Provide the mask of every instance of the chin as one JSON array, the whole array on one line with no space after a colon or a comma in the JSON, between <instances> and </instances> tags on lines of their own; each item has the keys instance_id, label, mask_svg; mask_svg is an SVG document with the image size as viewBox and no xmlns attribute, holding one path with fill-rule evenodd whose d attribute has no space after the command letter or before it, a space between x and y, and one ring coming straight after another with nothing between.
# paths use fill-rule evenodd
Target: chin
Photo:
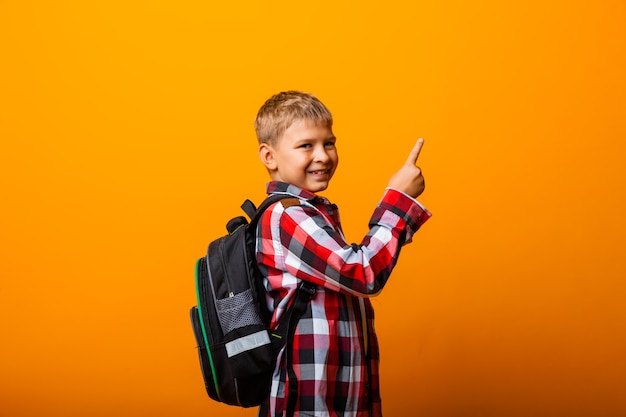
<instances>
[{"instance_id":1,"label":"chin","mask_svg":"<svg viewBox=\"0 0 626 417\"><path fill-rule=\"evenodd\" d=\"M308 189L310 192L317 193L321 192L327 189L329 184L327 183L325 184L318 184L312 187L308 187Z\"/></svg>"}]
</instances>

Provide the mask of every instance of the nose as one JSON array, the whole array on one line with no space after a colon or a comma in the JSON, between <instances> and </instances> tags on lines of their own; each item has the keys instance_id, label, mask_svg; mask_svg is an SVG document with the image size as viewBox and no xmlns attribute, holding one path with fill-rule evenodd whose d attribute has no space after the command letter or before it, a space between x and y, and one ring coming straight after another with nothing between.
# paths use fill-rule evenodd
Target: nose
<instances>
[{"instance_id":1,"label":"nose","mask_svg":"<svg viewBox=\"0 0 626 417\"><path fill-rule=\"evenodd\" d=\"M329 162L330 158L324 146L317 146L315 151L314 158L315 161L324 163Z\"/></svg>"}]
</instances>

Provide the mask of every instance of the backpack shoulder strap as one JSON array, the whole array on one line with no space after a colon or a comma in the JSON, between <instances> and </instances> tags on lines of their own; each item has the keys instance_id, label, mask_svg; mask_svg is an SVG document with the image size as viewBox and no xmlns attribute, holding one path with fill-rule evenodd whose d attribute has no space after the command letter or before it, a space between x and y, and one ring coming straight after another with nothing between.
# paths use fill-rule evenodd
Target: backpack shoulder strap
<instances>
[{"instance_id":1,"label":"backpack shoulder strap","mask_svg":"<svg viewBox=\"0 0 626 417\"><path fill-rule=\"evenodd\" d=\"M286 345L287 351L287 364L290 380L295 382L289 386L289 400L287 406L288 415L293 415L295 408L295 400L298 394L298 387L297 378L293 369L293 360L291 352L293 348L293 338L297 324L305 312L308 305L316 292L316 285L307 281L301 281L294 298L292 304L284 314L278 326L275 330L270 332L272 344L277 352L281 347ZM265 210L277 201L281 201L285 208L296 206L301 204L299 199L288 194L272 194L265 199L257 209L254 204L248 200L242 205L242 209L248 214L251 220L250 223L254 231L254 226L258 221Z\"/></svg>"},{"instance_id":2,"label":"backpack shoulder strap","mask_svg":"<svg viewBox=\"0 0 626 417\"><path fill-rule=\"evenodd\" d=\"M299 286L294 300L290 308L286 311L280 324L272 336L275 336L274 343L278 346L286 341L288 335L293 332L298 321L304 312L308 303L313 297L316 291L316 285L306 281L302 281ZM292 195L288 194L270 194L257 209L250 200L246 200L241 208L250 216L250 225L253 226L257 223L264 211L273 204L280 200L285 208L295 206L301 205L300 200Z\"/></svg>"},{"instance_id":3,"label":"backpack shoulder strap","mask_svg":"<svg viewBox=\"0 0 626 417\"><path fill-rule=\"evenodd\" d=\"M294 369L293 351L295 330L298 322L306 310L307 306L315 294L316 290L316 286L308 281L301 281L296 295L290 310L286 313L278 327L277 333L283 336L286 346L287 371L289 376L289 392L287 404L287 415L293 415L295 411L296 401L298 394L298 379Z\"/></svg>"},{"instance_id":4,"label":"backpack shoulder strap","mask_svg":"<svg viewBox=\"0 0 626 417\"><path fill-rule=\"evenodd\" d=\"M283 206L286 208L291 206L300 205L300 200L297 198L289 194L271 194L262 202L258 208L248 199L240 206L250 219L250 224L255 224L267 208L278 201L282 201Z\"/></svg>"}]
</instances>

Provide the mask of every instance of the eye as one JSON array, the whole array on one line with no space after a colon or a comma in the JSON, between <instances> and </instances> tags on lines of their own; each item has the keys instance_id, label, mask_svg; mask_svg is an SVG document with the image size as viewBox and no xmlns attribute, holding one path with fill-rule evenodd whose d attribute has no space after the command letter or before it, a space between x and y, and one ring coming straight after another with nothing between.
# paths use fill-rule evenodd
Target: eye
<instances>
[{"instance_id":1,"label":"eye","mask_svg":"<svg viewBox=\"0 0 626 417\"><path fill-rule=\"evenodd\" d=\"M331 149L335 147L335 142L333 141L329 141L327 142L326 142L324 146Z\"/></svg>"},{"instance_id":2,"label":"eye","mask_svg":"<svg viewBox=\"0 0 626 417\"><path fill-rule=\"evenodd\" d=\"M312 147L312 145L308 143L304 143L300 145L299 148L308 149Z\"/></svg>"}]
</instances>

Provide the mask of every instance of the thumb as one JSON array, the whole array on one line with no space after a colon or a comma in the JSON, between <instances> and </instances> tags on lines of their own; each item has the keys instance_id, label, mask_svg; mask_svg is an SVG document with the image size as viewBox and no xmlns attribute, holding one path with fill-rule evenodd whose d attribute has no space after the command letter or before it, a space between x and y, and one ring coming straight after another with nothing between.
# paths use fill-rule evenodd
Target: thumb
<instances>
[{"instance_id":1,"label":"thumb","mask_svg":"<svg viewBox=\"0 0 626 417\"><path fill-rule=\"evenodd\" d=\"M415 165L419 156L424 143L424 139L423 138L419 138L410 153L406 163L409 165Z\"/></svg>"}]
</instances>

